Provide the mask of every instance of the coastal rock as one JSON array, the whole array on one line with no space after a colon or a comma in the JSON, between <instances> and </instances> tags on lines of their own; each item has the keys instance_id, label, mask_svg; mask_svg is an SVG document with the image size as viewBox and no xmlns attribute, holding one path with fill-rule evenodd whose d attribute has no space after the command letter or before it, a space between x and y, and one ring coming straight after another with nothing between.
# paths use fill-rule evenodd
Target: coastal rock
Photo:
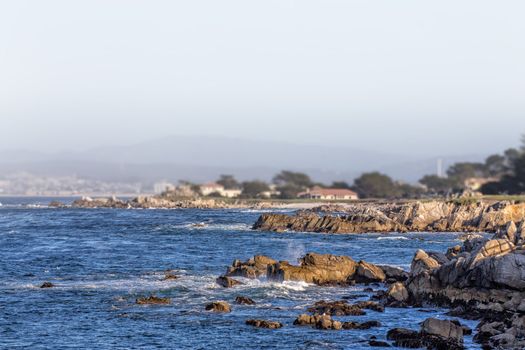
<instances>
[{"instance_id":1,"label":"coastal rock","mask_svg":"<svg viewBox=\"0 0 525 350\"><path fill-rule=\"evenodd\" d=\"M356 272L357 264L354 260L346 256L338 256L327 254L323 255L314 253L307 253L300 261L300 266L291 265L285 261L281 261L272 265L268 265L267 277L271 280L280 281L292 280L293 281L302 281L310 283L314 283L319 285L328 284L347 284L348 280L353 278Z\"/></svg>"},{"instance_id":2,"label":"coastal rock","mask_svg":"<svg viewBox=\"0 0 525 350\"><path fill-rule=\"evenodd\" d=\"M235 301L237 304L246 305L253 305L257 304L250 298L243 296L237 296L235 300Z\"/></svg>"},{"instance_id":3,"label":"coastal rock","mask_svg":"<svg viewBox=\"0 0 525 350\"><path fill-rule=\"evenodd\" d=\"M423 272L432 270L439 267L440 265L437 260L431 257L423 250L419 249L415 254L411 264L411 275L417 275Z\"/></svg>"},{"instance_id":4,"label":"coastal rock","mask_svg":"<svg viewBox=\"0 0 525 350\"><path fill-rule=\"evenodd\" d=\"M241 285L242 283L230 277L225 276L221 276L216 279L217 284L221 285L222 287L229 288L233 287L237 285Z\"/></svg>"},{"instance_id":5,"label":"coastal rock","mask_svg":"<svg viewBox=\"0 0 525 350\"><path fill-rule=\"evenodd\" d=\"M437 336L446 339L455 343L460 344L463 342L463 328L450 321L446 320L441 320L433 318L427 318L423 323L421 327L421 333L427 335Z\"/></svg>"},{"instance_id":6,"label":"coastal rock","mask_svg":"<svg viewBox=\"0 0 525 350\"><path fill-rule=\"evenodd\" d=\"M355 281L361 283L382 282L386 279L386 275L381 268L373 264L363 261L359 261L356 272L356 276L354 277Z\"/></svg>"},{"instance_id":7,"label":"coastal rock","mask_svg":"<svg viewBox=\"0 0 525 350\"><path fill-rule=\"evenodd\" d=\"M265 256L261 255L257 255L250 259L245 262L241 262L240 260L235 260L232 264L232 266L228 268L226 276L238 276L253 279L261 277L266 275L267 271L269 265L277 264L277 261Z\"/></svg>"},{"instance_id":8,"label":"coastal rock","mask_svg":"<svg viewBox=\"0 0 525 350\"><path fill-rule=\"evenodd\" d=\"M150 295L152 296L137 298L136 300L136 304L143 305L164 305L169 304L171 303L171 299L166 297L158 297L154 295Z\"/></svg>"},{"instance_id":9,"label":"coastal rock","mask_svg":"<svg viewBox=\"0 0 525 350\"><path fill-rule=\"evenodd\" d=\"M525 216L525 203L513 203L506 201L497 202L478 200L473 202L469 201L449 201L436 200L427 202L418 202L366 204L360 203L350 204L344 207L344 215L321 215L317 212L309 211L301 211L293 215L265 213L259 217L253 228L258 230L283 232L284 231L334 233L399 232L416 232L420 231L433 232L495 232L505 228L510 221L518 224Z\"/></svg>"},{"instance_id":10,"label":"coastal rock","mask_svg":"<svg viewBox=\"0 0 525 350\"><path fill-rule=\"evenodd\" d=\"M398 282L402 282L407 280L409 276L409 273L400 268L392 266L386 265L377 265L384 273L387 279L387 281Z\"/></svg>"},{"instance_id":11,"label":"coastal rock","mask_svg":"<svg viewBox=\"0 0 525 350\"><path fill-rule=\"evenodd\" d=\"M392 329L387 332L387 339L394 341L394 346L406 348L421 348L434 349L438 350L442 349L459 350L464 349L463 344L463 335L462 328L450 321L429 318L422 323L420 331L416 331L402 328L396 328Z\"/></svg>"},{"instance_id":12,"label":"coastal rock","mask_svg":"<svg viewBox=\"0 0 525 350\"><path fill-rule=\"evenodd\" d=\"M213 302L208 304L205 306L205 310L209 311L218 312L227 313L231 312L231 308L229 304L227 302L223 301L216 301L218 302Z\"/></svg>"},{"instance_id":13,"label":"coastal rock","mask_svg":"<svg viewBox=\"0 0 525 350\"><path fill-rule=\"evenodd\" d=\"M409 297L408 291L407 290L403 283L399 282L392 284L389 288L386 294L388 298L392 301L401 302L407 302Z\"/></svg>"},{"instance_id":14,"label":"coastal rock","mask_svg":"<svg viewBox=\"0 0 525 350\"><path fill-rule=\"evenodd\" d=\"M324 314L332 316L360 316L366 314L361 307L354 305L349 304L345 301L338 301L328 302L323 300L317 302L311 307L307 309L307 311L316 314Z\"/></svg>"},{"instance_id":15,"label":"coastal rock","mask_svg":"<svg viewBox=\"0 0 525 350\"><path fill-rule=\"evenodd\" d=\"M254 319L246 320L246 324L257 328L277 329L283 327L282 323L274 321L270 321Z\"/></svg>"}]
</instances>

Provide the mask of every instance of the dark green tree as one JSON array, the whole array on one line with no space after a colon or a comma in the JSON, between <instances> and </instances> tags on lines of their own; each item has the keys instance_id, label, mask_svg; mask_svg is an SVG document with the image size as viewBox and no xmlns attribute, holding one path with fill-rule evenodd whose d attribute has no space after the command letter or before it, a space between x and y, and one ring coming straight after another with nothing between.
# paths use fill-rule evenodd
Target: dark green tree
<instances>
[{"instance_id":1,"label":"dark green tree","mask_svg":"<svg viewBox=\"0 0 525 350\"><path fill-rule=\"evenodd\" d=\"M452 190L455 184L450 179L437 176L438 175L427 175L422 178L418 182L425 186L430 192L439 193L446 193Z\"/></svg>"},{"instance_id":2,"label":"dark green tree","mask_svg":"<svg viewBox=\"0 0 525 350\"><path fill-rule=\"evenodd\" d=\"M273 182L277 185L294 185L300 187L312 187L313 183L309 176L305 173L283 170L273 178Z\"/></svg>"},{"instance_id":3,"label":"dark green tree","mask_svg":"<svg viewBox=\"0 0 525 350\"><path fill-rule=\"evenodd\" d=\"M347 182L343 181L335 181L328 187L331 188L335 188L350 189L351 187Z\"/></svg>"},{"instance_id":4,"label":"dark green tree","mask_svg":"<svg viewBox=\"0 0 525 350\"><path fill-rule=\"evenodd\" d=\"M400 194L396 185L392 179L389 176L376 172L362 174L361 176L354 180L353 190L357 192L361 198L386 198L395 197Z\"/></svg>"},{"instance_id":5,"label":"dark green tree","mask_svg":"<svg viewBox=\"0 0 525 350\"><path fill-rule=\"evenodd\" d=\"M262 192L268 191L270 190L269 185L265 182L257 180L253 181L247 181L242 183L242 193L241 195L246 198L255 198Z\"/></svg>"},{"instance_id":6,"label":"dark green tree","mask_svg":"<svg viewBox=\"0 0 525 350\"><path fill-rule=\"evenodd\" d=\"M226 189L235 189L240 187L240 185L233 175L220 175L220 179L216 182L221 185Z\"/></svg>"}]
</instances>

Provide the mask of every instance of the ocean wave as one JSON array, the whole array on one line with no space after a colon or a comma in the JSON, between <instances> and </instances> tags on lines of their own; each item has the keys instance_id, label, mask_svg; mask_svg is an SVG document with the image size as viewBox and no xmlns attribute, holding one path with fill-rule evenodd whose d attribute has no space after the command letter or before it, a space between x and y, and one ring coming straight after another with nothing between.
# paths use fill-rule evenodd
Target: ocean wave
<instances>
[{"instance_id":1,"label":"ocean wave","mask_svg":"<svg viewBox=\"0 0 525 350\"><path fill-rule=\"evenodd\" d=\"M409 238L402 236L388 236L386 237L378 237L375 239L380 240L408 240Z\"/></svg>"}]
</instances>

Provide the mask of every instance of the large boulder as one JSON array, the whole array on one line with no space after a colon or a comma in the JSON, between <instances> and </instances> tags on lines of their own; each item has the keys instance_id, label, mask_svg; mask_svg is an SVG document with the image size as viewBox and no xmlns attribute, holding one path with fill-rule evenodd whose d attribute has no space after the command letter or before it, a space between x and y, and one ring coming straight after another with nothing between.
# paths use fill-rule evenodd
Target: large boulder
<instances>
[{"instance_id":1,"label":"large boulder","mask_svg":"<svg viewBox=\"0 0 525 350\"><path fill-rule=\"evenodd\" d=\"M310 283L314 283L319 285L328 284L344 284L354 277L357 269L357 263L349 257L345 256L338 256L327 254L322 255L314 253L308 253L301 259L299 266L292 265L285 261L280 262L272 265L268 265L267 277L271 280L282 281L290 280L295 281L302 281Z\"/></svg>"}]
</instances>

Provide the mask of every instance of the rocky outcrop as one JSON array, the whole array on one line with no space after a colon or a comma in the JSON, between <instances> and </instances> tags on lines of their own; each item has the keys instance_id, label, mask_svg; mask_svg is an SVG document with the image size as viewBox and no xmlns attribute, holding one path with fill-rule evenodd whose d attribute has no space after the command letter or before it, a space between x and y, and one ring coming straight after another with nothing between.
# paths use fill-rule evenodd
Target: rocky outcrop
<instances>
[{"instance_id":1,"label":"rocky outcrop","mask_svg":"<svg viewBox=\"0 0 525 350\"><path fill-rule=\"evenodd\" d=\"M240 276L248 278L257 278L266 276L269 280L282 282L283 281L302 281L319 285L345 285L357 283L385 282L389 275L392 281L405 280L407 273L399 269L387 266L384 271L380 266L363 261L357 262L346 256L338 256L327 254L308 253L299 260L299 265L293 265L286 261L277 261L265 256L259 255L252 258L244 262L236 259L228 269L225 276L220 277L220 284L230 276ZM229 285L225 281L224 284Z\"/></svg>"},{"instance_id":2,"label":"rocky outcrop","mask_svg":"<svg viewBox=\"0 0 525 350\"><path fill-rule=\"evenodd\" d=\"M518 224L508 222L490 239L476 237L465 241L463 245L454 247L447 251L447 260L438 261L422 250L415 253L409 278L405 283L409 302L415 305L429 303L452 307L451 315L482 319L476 339L487 347L499 347L518 348L525 344L525 248L520 240L522 223ZM394 295L392 286L388 294Z\"/></svg>"},{"instance_id":3,"label":"rocky outcrop","mask_svg":"<svg viewBox=\"0 0 525 350\"><path fill-rule=\"evenodd\" d=\"M268 265L268 269L267 276L269 280L282 281L288 280L295 281L302 281L310 283L314 283L319 285L332 284L346 284L354 277L357 269L357 263L349 257L343 256L338 256L327 254L323 255L314 253L309 253L300 259L300 266L292 265L285 261L281 261L272 265Z\"/></svg>"},{"instance_id":4,"label":"rocky outcrop","mask_svg":"<svg viewBox=\"0 0 525 350\"><path fill-rule=\"evenodd\" d=\"M267 213L260 216L253 228L258 230L279 232L290 231L332 233L401 232L417 232L421 231L438 232L496 232L505 228L509 222L514 222L517 227L509 227L506 231L514 236L509 238L512 242L516 237L525 237L525 231L524 224L517 225L525 218L525 203L515 203L508 201L497 202L483 201L441 201L437 200L428 202L386 203L388 204L360 203L352 204L345 207L345 215L325 215L314 210L308 211L301 211L293 215Z\"/></svg>"},{"instance_id":5,"label":"rocky outcrop","mask_svg":"<svg viewBox=\"0 0 525 350\"><path fill-rule=\"evenodd\" d=\"M213 302L208 304L205 306L205 310L215 312L227 313L231 312L231 307L227 302L223 301L216 301L218 302Z\"/></svg>"},{"instance_id":6,"label":"rocky outcrop","mask_svg":"<svg viewBox=\"0 0 525 350\"><path fill-rule=\"evenodd\" d=\"M283 327L282 323L274 321L261 320L255 319L251 319L253 320L248 320L247 319L246 324L257 328L276 329L281 328Z\"/></svg>"}]
</instances>

